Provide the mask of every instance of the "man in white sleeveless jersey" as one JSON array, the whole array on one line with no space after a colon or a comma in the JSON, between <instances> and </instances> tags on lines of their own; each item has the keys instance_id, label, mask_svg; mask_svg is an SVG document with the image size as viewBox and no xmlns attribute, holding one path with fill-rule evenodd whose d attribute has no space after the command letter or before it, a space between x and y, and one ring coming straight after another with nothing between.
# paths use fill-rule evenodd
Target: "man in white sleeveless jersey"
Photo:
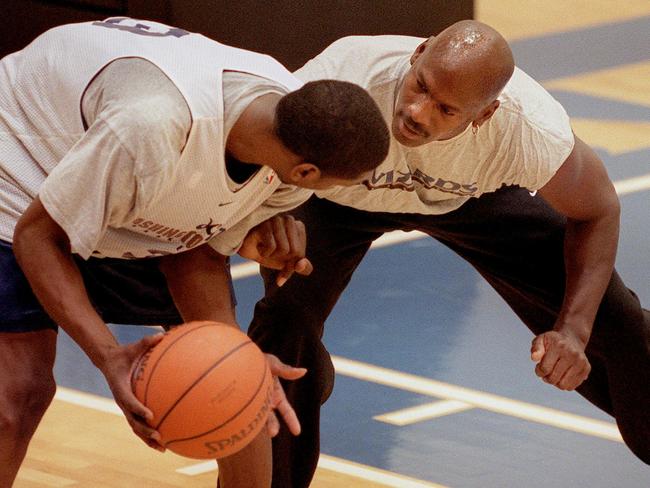
<instances>
[{"instance_id":1,"label":"man in white sleeveless jersey","mask_svg":"<svg viewBox=\"0 0 650 488\"><path fill-rule=\"evenodd\" d=\"M280 286L294 272L311 273L311 265L304 255L304 226L290 217L273 217L304 202L314 189L363 181L388 153L389 131L374 101L359 86L338 80L303 84L273 58L223 45L202 36L152 22L115 18L104 21L67 25L47 31L23 50L0 60L0 370L0 487L11 487L30 440L56 389L53 377L57 325L63 327L102 372L134 432L152 447L161 449L159 435L144 422L152 413L137 401L130 389L129 372L134 359L160 338L152 336L130 345L119 345L105 322L172 325L191 320L216 320L236 325L227 256L236 252L280 271ZM266 431L243 452L220 461L221 486L269 486L270 440ZM277 381L274 404L295 434L300 426ZM268 357L274 375L291 380L305 373ZM278 432L276 415L270 417L269 434Z\"/></svg>"},{"instance_id":2,"label":"man in white sleeveless jersey","mask_svg":"<svg viewBox=\"0 0 650 488\"><path fill-rule=\"evenodd\" d=\"M392 135L389 155L365 184L320 191L293 214L305 223L309 237L306 254L314 265L314 273L277 288L266 272L266 297L258 303L249 333L265 351L272 351L283 361L308 368L310 374L286 390L304 428L297 439L282 431L274 440L274 487L303 488L310 483L318 458L320 404L328 398L333 385L333 364L321 340L325 321L372 242L385 232L419 230L442 242L474 266L534 333L531 356L534 372L544 381L563 390L575 390L616 419L626 445L641 459L650 464L650 315L613 270L619 230L619 201L599 156L573 134L566 111L542 87L514 65L510 48L499 33L476 21L462 21L427 40L401 36L357 36L340 39L295 73L303 80L330 78L355 82L368 90L389 122ZM318 304L306 299L318 292ZM431 270L432 284L436 279L435 270Z\"/></svg>"}]
</instances>

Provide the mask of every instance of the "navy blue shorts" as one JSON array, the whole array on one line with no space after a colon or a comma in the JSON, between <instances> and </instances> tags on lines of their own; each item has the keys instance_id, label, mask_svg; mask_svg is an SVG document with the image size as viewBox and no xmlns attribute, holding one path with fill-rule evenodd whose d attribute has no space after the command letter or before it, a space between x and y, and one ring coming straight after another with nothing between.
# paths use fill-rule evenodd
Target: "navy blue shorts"
<instances>
[{"instance_id":1,"label":"navy blue shorts","mask_svg":"<svg viewBox=\"0 0 650 488\"><path fill-rule=\"evenodd\" d=\"M76 259L89 296L95 308L106 323L142 325L175 325L183 322L173 302L163 274L158 268L158 258L132 260L91 258L87 261ZM50 328L56 330L57 326L43 309L31 290L30 285L16 261L10 244L0 240L0 332L25 332Z\"/></svg>"}]
</instances>

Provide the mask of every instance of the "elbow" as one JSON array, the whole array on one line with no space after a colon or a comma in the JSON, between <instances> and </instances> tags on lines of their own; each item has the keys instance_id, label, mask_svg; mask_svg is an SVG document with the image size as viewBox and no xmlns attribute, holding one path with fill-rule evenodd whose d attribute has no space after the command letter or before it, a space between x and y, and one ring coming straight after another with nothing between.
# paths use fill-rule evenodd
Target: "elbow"
<instances>
[{"instance_id":1,"label":"elbow","mask_svg":"<svg viewBox=\"0 0 650 488\"><path fill-rule=\"evenodd\" d=\"M19 220L14 230L12 245L12 249L16 260L21 268L26 261L27 256L31 255L31 249L30 244L34 240L30 238L31 230L29 226L22 224L21 220Z\"/></svg>"},{"instance_id":2,"label":"elbow","mask_svg":"<svg viewBox=\"0 0 650 488\"><path fill-rule=\"evenodd\" d=\"M167 279L173 278L177 273L185 273L187 269L202 269L227 268L227 257L216 252L209 246L205 244L194 249L180 253L167 255L162 257L159 262L159 269Z\"/></svg>"},{"instance_id":3,"label":"elbow","mask_svg":"<svg viewBox=\"0 0 650 488\"><path fill-rule=\"evenodd\" d=\"M614 192L607 202L606 211L607 218L618 231L620 225L621 207L620 202L616 193Z\"/></svg>"}]
</instances>

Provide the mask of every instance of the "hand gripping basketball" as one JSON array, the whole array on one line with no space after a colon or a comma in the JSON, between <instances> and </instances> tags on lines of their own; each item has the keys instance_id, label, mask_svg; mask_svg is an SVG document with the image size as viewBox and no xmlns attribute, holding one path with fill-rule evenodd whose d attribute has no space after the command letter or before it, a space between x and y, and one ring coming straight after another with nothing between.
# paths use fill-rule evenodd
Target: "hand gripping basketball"
<instances>
[{"instance_id":1,"label":"hand gripping basketball","mask_svg":"<svg viewBox=\"0 0 650 488\"><path fill-rule=\"evenodd\" d=\"M178 454L197 459L218 459L235 453L247 446L259 433L266 424L276 394L269 364L264 354L245 334L232 326L214 322L191 322L173 329L157 344L135 362L132 377L132 388L137 398L153 412L153 418L147 421L161 436L160 444Z\"/></svg>"}]
</instances>

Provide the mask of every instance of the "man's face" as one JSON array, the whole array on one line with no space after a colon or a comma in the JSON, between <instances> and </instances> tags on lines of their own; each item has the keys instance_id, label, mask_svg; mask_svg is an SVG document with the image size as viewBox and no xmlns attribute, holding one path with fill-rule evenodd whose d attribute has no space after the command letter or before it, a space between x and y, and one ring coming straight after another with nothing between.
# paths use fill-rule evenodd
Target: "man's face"
<instances>
[{"instance_id":1,"label":"man's face","mask_svg":"<svg viewBox=\"0 0 650 488\"><path fill-rule=\"evenodd\" d=\"M425 49L415 60L405 76L397 98L391 129L394 137L405 146L414 147L438 140L449 139L464 131L477 115L479 103L467 83L467 76L462 80L457 70L446 69L434 56L431 49Z\"/></svg>"}]
</instances>

